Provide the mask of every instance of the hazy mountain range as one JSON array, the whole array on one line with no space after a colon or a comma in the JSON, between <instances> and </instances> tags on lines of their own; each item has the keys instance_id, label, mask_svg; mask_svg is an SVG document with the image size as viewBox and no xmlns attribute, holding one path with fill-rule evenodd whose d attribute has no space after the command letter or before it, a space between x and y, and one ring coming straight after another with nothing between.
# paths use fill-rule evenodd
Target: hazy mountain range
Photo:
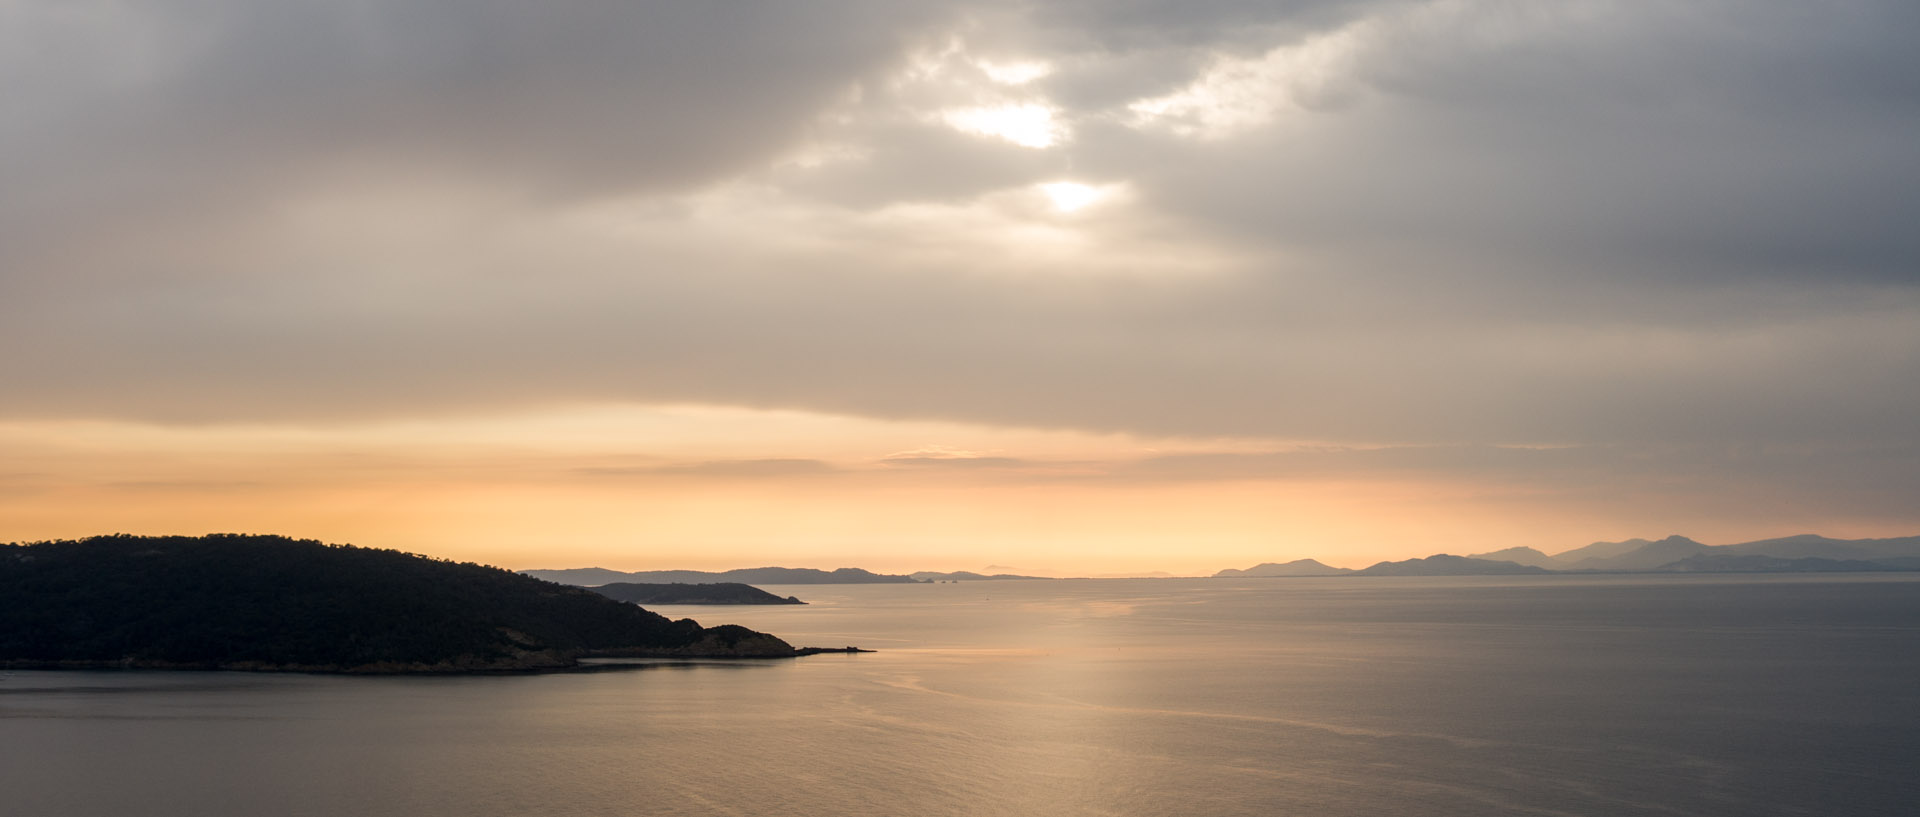
<instances>
[{"instance_id":1,"label":"hazy mountain range","mask_svg":"<svg viewBox=\"0 0 1920 817\"><path fill-rule=\"evenodd\" d=\"M1285 563L1266 563L1245 569L1226 569L1214 574L1216 578L1354 575L1498 575L1557 572L1835 572L1894 570L1920 570L1920 536L1849 540L1804 534L1728 545L1707 545L1677 534L1660 540L1632 539L1616 542L1598 542L1550 555L1530 547L1516 547L1465 556L1439 554L1421 559L1381 562L1360 570L1331 567L1309 558Z\"/></svg>"},{"instance_id":2,"label":"hazy mountain range","mask_svg":"<svg viewBox=\"0 0 1920 817\"><path fill-rule=\"evenodd\" d=\"M522 574L567 585L591 587L617 583L666 584L678 583L684 584L741 583L754 585L765 584L854 584L877 583L917 583L919 579L904 575L877 574L860 568L841 568L830 571L807 568L766 567L737 569L721 572L678 570L625 572L596 567L586 568L522 570Z\"/></svg>"},{"instance_id":3,"label":"hazy mountain range","mask_svg":"<svg viewBox=\"0 0 1920 817\"><path fill-rule=\"evenodd\" d=\"M970 571L941 572L929 571L919 571L909 575L914 579L925 582L956 581L1019 580L1038 580L1051 578L1000 573L988 575Z\"/></svg>"},{"instance_id":4,"label":"hazy mountain range","mask_svg":"<svg viewBox=\"0 0 1920 817\"><path fill-rule=\"evenodd\" d=\"M572 586L595 587L619 583L664 584L705 584L728 583L763 584L835 584L912 583L999 580L1039 580L1051 578L1000 573L988 575L969 571L942 572L922 571L907 575L874 573L860 568L841 568L829 571L809 568L769 567L738 569L721 572L678 570L625 572L593 567L588 568L522 570L521 574Z\"/></svg>"},{"instance_id":5,"label":"hazy mountain range","mask_svg":"<svg viewBox=\"0 0 1920 817\"><path fill-rule=\"evenodd\" d=\"M1341 575L1353 572L1352 569L1331 567L1312 559L1302 559L1284 563L1264 563L1243 570L1235 569L1224 569L1213 575L1217 578L1242 577L1311 576Z\"/></svg>"},{"instance_id":6,"label":"hazy mountain range","mask_svg":"<svg viewBox=\"0 0 1920 817\"><path fill-rule=\"evenodd\" d=\"M1638 539L1593 543L1551 555L1527 546L1466 555L1438 554L1422 558L1382 562L1360 569L1334 567L1310 558L1217 571L1214 578L1334 576L1417 576L1542 574L1552 572L1847 572L1920 569L1920 536L1849 540L1806 534L1727 545L1707 545L1677 534L1659 540ZM997 573L919 571L908 575L874 573L860 568L821 569L773 567L749 568L718 572L678 570L626 572L594 567L588 568L524 570L524 575L573 586L594 587L616 583L687 584L741 583L750 584L847 584L1046 579L1042 577Z\"/></svg>"}]
</instances>

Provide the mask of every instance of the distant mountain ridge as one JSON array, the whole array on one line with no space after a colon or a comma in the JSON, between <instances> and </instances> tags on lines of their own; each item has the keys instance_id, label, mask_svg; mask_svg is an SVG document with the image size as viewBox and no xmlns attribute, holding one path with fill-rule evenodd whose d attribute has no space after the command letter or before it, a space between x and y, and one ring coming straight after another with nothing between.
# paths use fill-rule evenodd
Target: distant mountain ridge
<instances>
[{"instance_id":1,"label":"distant mountain ridge","mask_svg":"<svg viewBox=\"0 0 1920 817\"><path fill-rule=\"evenodd\" d=\"M1776 573L1793 572L1861 572L1902 570L1903 568L1862 560L1838 560L1815 557L1787 558L1760 555L1704 554L1692 556L1663 567L1662 572Z\"/></svg>"},{"instance_id":2,"label":"distant mountain ridge","mask_svg":"<svg viewBox=\"0 0 1920 817\"><path fill-rule=\"evenodd\" d=\"M1554 565L1554 558L1534 548L1521 546L1480 554L1469 554L1468 558L1507 562L1551 569Z\"/></svg>"},{"instance_id":3,"label":"distant mountain ridge","mask_svg":"<svg viewBox=\"0 0 1920 817\"><path fill-rule=\"evenodd\" d=\"M1231 578L1330 575L1381 576L1514 575L1562 572L1721 572L1752 573L1920 570L1920 536L1851 540L1833 539L1809 533L1727 545L1707 545L1678 534L1655 540L1635 538L1616 542L1597 542L1551 555L1527 546L1461 556L1438 554L1422 559L1382 562L1360 570L1329 567L1309 558L1281 564L1267 563L1243 570L1229 569L1214 573L1215 578Z\"/></svg>"},{"instance_id":4,"label":"distant mountain ridge","mask_svg":"<svg viewBox=\"0 0 1920 817\"><path fill-rule=\"evenodd\" d=\"M1866 560L1920 557L1920 536L1891 538L1848 540L1833 539L1812 534L1797 535L1725 546L1729 552L1747 555L1764 555L1786 558L1862 559Z\"/></svg>"},{"instance_id":5,"label":"distant mountain ridge","mask_svg":"<svg viewBox=\"0 0 1920 817\"><path fill-rule=\"evenodd\" d=\"M1355 572L1355 576L1437 576L1546 574L1552 571L1536 566L1518 564L1513 562L1471 558L1445 554L1436 554L1428 557L1396 561L1384 561Z\"/></svg>"},{"instance_id":6,"label":"distant mountain ridge","mask_svg":"<svg viewBox=\"0 0 1920 817\"><path fill-rule=\"evenodd\" d=\"M1222 569L1213 578L1377 576L1525 575L1566 572L1819 572L1920 570L1920 536L1843 540L1812 534L1800 534L1726 545L1708 545L1681 535L1592 543L1550 555L1533 547L1514 547L1463 556L1439 553L1425 558L1382 562L1360 569L1336 567L1308 558L1281 563L1269 562L1242 569ZM598 567L551 570L522 570L524 575L573 586L594 587L618 583L665 584L850 584L1009 580L1044 580L1048 577L954 571L922 571L907 575L880 574L854 567L829 571L809 568L759 567L716 572L679 570L622 572ZM1748 556L1764 559L1735 559Z\"/></svg>"},{"instance_id":7,"label":"distant mountain ridge","mask_svg":"<svg viewBox=\"0 0 1920 817\"><path fill-rule=\"evenodd\" d=\"M1673 535L1660 540L1633 539L1620 542L1600 542L1554 555L1548 567L1560 570L1631 571L1698 570L1705 565L1719 564L1736 565L1740 562L1720 561L1723 557L1756 556L1790 561L1810 559L1838 562L1872 562L1876 567L1862 569L1904 568L1899 561L1920 558L1920 536L1851 540L1835 539L1810 533L1725 545L1706 545L1683 536ZM1807 569L1832 570L1831 566L1819 568L1819 562L1808 562Z\"/></svg>"},{"instance_id":8,"label":"distant mountain ridge","mask_svg":"<svg viewBox=\"0 0 1920 817\"><path fill-rule=\"evenodd\" d=\"M990 575L969 571L940 572L932 571L919 571L909 575L912 579L923 582L946 581L986 581L1009 580L1050 580L1051 577L1044 577L1007 574L994 574Z\"/></svg>"},{"instance_id":9,"label":"distant mountain ridge","mask_svg":"<svg viewBox=\"0 0 1920 817\"><path fill-rule=\"evenodd\" d=\"M1548 556L1557 565L1571 564L1583 560L1612 558L1624 555L1650 544L1651 540L1637 538L1618 542L1595 542L1588 545Z\"/></svg>"},{"instance_id":10,"label":"distant mountain ridge","mask_svg":"<svg viewBox=\"0 0 1920 817\"><path fill-rule=\"evenodd\" d=\"M1585 558L1570 563L1562 557L1555 557L1555 567L1559 569L1617 571L1656 570L1663 566L1691 557L1712 552L1712 547L1682 536L1674 535L1657 541L1648 542L1636 548L1614 556Z\"/></svg>"},{"instance_id":11,"label":"distant mountain ridge","mask_svg":"<svg viewBox=\"0 0 1920 817\"><path fill-rule=\"evenodd\" d=\"M1353 573L1353 569L1332 567L1313 559L1301 559L1283 563L1264 563L1245 569L1226 569L1213 574L1217 578L1252 577L1332 576Z\"/></svg>"},{"instance_id":12,"label":"distant mountain ridge","mask_svg":"<svg viewBox=\"0 0 1920 817\"><path fill-rule=\"evenodd\" d=\"M754 585L767 584L834 584L917 583L913 576L878 574L858 568L841 568L830 571L807 568L766 567L737 569L721 572L678 570L625 572L593 567L589 568L521 570L521 574L557 583L583 587L593 587L615 583L666 584L694 584L739 583Z\"/></svg>"}]
</instances>

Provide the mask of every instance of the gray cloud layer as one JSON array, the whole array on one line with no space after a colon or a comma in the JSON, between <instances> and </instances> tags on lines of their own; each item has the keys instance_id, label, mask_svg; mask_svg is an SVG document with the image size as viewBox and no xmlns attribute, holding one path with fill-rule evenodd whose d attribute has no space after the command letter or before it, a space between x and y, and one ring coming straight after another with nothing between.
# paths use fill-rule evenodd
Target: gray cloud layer
<instances>
[{"instance_id":1,"label":"gray cloud layer","mask_svg":"<svg viewBox=\"0 0 1920 817\"><path fill-rule=\"evenodd\" d=\"M1905 2L1616 4L1324 3L1283 10L1255 3L908 4L847 1L824 4L18 3L0 10L0 90L16 111L0 129L0 414L204 421L333 419L503 409L588 400L679 400L1086 429L1423 443L1788 441L1913 449L1920 407L1920 189L1920 63L1906 41L1920 14ZM912 66L957 38L986 58L1049 60L1054 72L1005 93L1049 100L1070 137L1046 151L953 131L936 114L985 88L910 79ZM1133 203L1073 222L1096 249L1067 259L993 242L1019 214L993 197L1059 178L1128 185ZM1246 63L1280 72L1241 87L1246 125L1200 136L1130 119L1128 104L1203 84L1219 66ZM847 155L816 165L787 161L815 149Z\"/></svg>"}]
</instances>

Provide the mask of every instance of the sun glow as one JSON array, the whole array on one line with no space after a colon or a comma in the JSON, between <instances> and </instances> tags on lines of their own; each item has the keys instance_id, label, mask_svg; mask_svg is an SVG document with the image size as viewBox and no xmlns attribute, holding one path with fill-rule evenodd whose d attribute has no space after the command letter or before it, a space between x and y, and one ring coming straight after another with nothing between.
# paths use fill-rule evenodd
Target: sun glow
<instances>
[{"instance_id":1,"label":"sun glow","mask_svg":"<svg viewBox=\"0 0 1920 817\"><path fill-rule=\"evenodd\" d=\"M1063 181L1037 185L1057 211L1069 213L1078 211L1104 198L1106 193L1102 189L1080 183Z\"/></svg>"},{"instance_id":2,"label":"sun glow","mask_svg":"<svg viewBox=\"0 0 1920 817\"><path fill-rule=\"evenodd\" d=\"M1043 105L1029 103L1022 104L956 109L943 112L942 118L948 125L964 132L1000 138L1017 145L1037 149L1049 148L1064 140L1066 134L1062 125L1055 120L1054 109Z\"/></svg>"},{"instance_id":3,"label":"sun glow","mask_svg":"<svg viewBox=\"0 0 1920 817\"><path fill-rule=\"evenodd\" d=\"M1053 65L1042 61L997 62L985 60L979 60L974 63L991 81L1004 85L1023 85L1053 73Z\"/></svg>"}]
</instances>

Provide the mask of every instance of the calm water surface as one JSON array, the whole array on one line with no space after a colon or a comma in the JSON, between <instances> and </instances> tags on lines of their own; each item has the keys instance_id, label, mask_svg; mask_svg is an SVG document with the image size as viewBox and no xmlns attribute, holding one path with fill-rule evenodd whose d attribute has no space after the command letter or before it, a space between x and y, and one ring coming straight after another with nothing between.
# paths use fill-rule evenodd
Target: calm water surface
<instances>
[{"instance_id":1,"label":"calm water surface","mask_svg":"<svg viewBox=\"0 0 1920 817\"><path fill-rule=\"evenodd\" d=\"M1620 577L1134 580L768 587L813 602L809 607L660 607L668 615L746 624L806 645L876 647L880 653L759 662L664 663L630 671L536 676L395 678L159 672L16 672L0 676L0 813L8 815L956 815L1920 815L1920 576Z\"/></svg>"}]
</instances>

